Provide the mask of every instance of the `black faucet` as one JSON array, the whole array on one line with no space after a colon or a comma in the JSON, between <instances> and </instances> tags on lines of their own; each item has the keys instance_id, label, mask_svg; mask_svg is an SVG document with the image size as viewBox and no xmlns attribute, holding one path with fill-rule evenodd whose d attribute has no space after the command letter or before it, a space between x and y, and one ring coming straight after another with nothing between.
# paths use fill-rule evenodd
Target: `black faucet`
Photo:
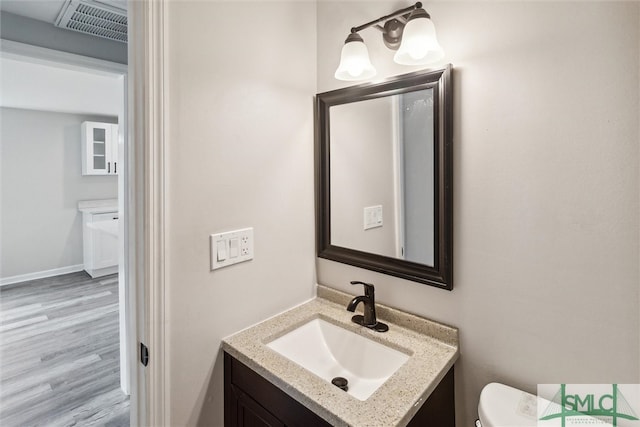
<instances>
[{"instance_id":1,"label":"black faucet","mask_svg":"<svg viewBox=\"0 0 640 427\"><path fill-rule=\"evenodd\" d=\"M389 329L388 325L377 321L376 317L375 306L374 285L358 281L351 281L350 284L355 285L360 284L364 286L365 291L365 295L356 297L351 300L347 307L347 311L354 312L356 307L360 302L364 302L364 316L360 315L355 315L351 318L353 322L379 332L385 332Z\"/></svg>"}]
</instances>

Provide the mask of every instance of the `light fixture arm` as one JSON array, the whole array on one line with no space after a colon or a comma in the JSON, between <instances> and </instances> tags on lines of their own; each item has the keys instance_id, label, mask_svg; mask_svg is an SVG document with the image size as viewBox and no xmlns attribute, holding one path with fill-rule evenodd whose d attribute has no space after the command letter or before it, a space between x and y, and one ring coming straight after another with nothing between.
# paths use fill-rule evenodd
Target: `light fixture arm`
<instances>
[{"instance_id":1,"label":"light fixture arm","mask_svg":"<svg viewBox=\"0 0 640 427\"><path fill-rule=\"evenodd\" d=\"M356 27L351 27L351 33L355 33L363 30L369 27L374 26L380 30L384 31L383 27L376 25L382 22L385 22L392 19L402 15L407 15L414 10L422 7L422 2L416 2L415 4L406 8L400 9L388 15L379 18Z\"/></svg>"}]
</instances>

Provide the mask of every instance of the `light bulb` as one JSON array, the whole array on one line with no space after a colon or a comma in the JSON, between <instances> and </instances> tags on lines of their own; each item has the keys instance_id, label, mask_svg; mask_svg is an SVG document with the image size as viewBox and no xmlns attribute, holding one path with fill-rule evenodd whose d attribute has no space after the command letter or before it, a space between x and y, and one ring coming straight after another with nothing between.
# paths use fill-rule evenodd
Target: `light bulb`
<instances>
[{"instance_id":1,"label":"light bulb","mask_svg":"<svg viewBox=\"0 0 640 427\"><path fill-rule=\"evenodd\" d=\"M352 64L351 64L347 67L347 71L350 76L356 77L360 76L363 72L363 68L360 64L354 63Z\"/></svg>"}]
</instances>

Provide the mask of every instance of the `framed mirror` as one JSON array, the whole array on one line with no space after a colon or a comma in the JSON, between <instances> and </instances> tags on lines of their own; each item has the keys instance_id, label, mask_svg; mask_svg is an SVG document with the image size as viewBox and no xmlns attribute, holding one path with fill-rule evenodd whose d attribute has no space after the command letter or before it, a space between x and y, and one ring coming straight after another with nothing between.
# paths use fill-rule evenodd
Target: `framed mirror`
<instances>
[{"instance_id":1,"label":"framed mirror","mask_svg":"<svg viewBox=\"0 0 640 427\"><path fill-rule=\"evenodd\" d=\"M361 84L316 95L315 116L316 140L316 232L318 257L340 262L450 290L453 286L452 163L452 104L451 65L442 70L417 72L394 77L381 82Z\"/></svg>"}]
</instances>

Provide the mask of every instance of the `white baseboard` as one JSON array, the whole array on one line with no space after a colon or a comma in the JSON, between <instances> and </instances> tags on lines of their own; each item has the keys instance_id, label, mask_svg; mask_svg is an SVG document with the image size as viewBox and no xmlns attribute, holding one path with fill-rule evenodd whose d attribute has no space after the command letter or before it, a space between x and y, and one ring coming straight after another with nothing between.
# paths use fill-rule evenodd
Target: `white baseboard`
<instances>
[{"instance_id":1,"label":"white baseboard","mask_svg":"<svg viewBox=\"0 0 640 427\"><path fill-rule=\"evenodd\" d=\"M0 286L23 282L33 280L49 277L65 274L81 271L84 269L84 264L79 264L70 266L37 272L0 278Z\"/></svg>"}]
</instances>

